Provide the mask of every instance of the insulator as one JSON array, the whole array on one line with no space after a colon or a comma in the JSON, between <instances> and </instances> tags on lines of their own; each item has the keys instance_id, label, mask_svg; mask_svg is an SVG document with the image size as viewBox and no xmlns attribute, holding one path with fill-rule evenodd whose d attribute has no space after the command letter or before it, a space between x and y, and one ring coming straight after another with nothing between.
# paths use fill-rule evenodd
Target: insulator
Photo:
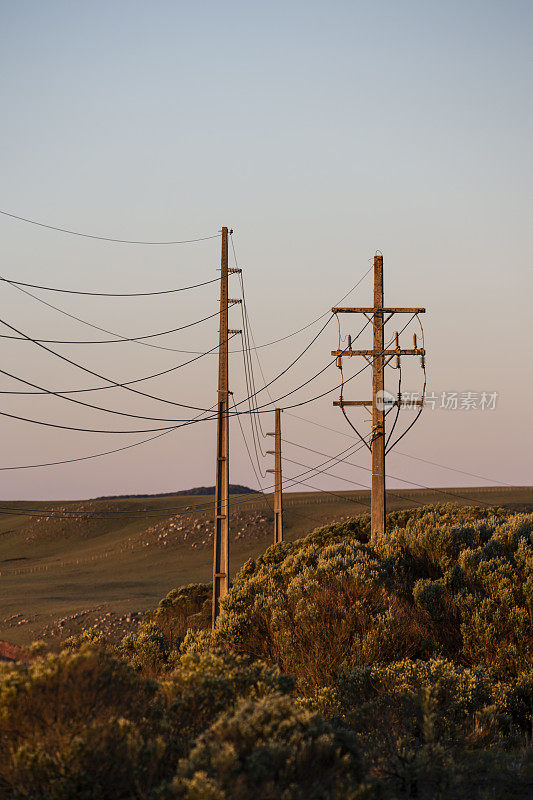
<instances>
[{"instance_id":1,"label":"insulator","mask_svg":"<svg viewBox=\"0 0 533 800\"><path fill-rule=\"evenodd\" d=\"M413 336L414 347L416 350L417 346L417 337L416 332Z\"/></svg>"},{"instance_id":2,"label":"insulator","mask_svg":"<svg viewBox=\"0 0 533 800\"><path fill-rule=\"evenodd\" d=\"M348 335L348 349L351 350L352 348L352 340L351 335Z\"/></svg>"},{"instance_id":3,"label":"insulator","mask_svg":"<svg viewBox=\"0 0 533 800\"><path fill-rule=\"evenodd\" d=\"M397 331L395 335L396 344L396 348L399 349L400 345L399 344L399 334Z\"/></svg>"},{"instance_id":4,"label":"insulator","mask_svg":"<svg viewBox=\"0 0 533 800\"><path fill-rule=\"evenodd\" d=\"M342 369L342 358L341 356L337 356L336 366L340 369Z\"/></svg>"},{"instance_id":5,"label":"insulator","mask_svg":"<svg viewBox=\"0 0 533 800\"><path fill-rule=\"evenodd\" d=\"M425 355L424 353L421 357L421 365L422 369L425 369Z\"/></svg>"}]
</instances>

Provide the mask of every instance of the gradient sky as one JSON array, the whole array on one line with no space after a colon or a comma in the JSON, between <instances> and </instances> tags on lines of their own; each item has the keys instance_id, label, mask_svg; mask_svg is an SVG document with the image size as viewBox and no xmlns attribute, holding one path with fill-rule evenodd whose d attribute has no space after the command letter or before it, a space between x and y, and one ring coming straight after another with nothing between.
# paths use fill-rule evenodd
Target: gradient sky
<instances>
[{"instance_id":1,"label":"gradient sky","mask_svg":"<svg viewBox=\"0 0 533 800\"><path fill-rule=\"evenodd\" d=\"M257 345L293 332L329 309L363 276L377 248L384 252L386 304L424 306L429 392L499 392L495 411L428 410L387 462L390 473L428 486L475 485L484 482L409 459L406 453L510 484L533 484L530 331L532 289L532 5L528 2L227 2L0 2L3 43L0 59L2 210L63 227L120 238L179 240L216 233L223 224L233 227ZM180 286L217 276L219 241L160 248L100 242L68 236L0 217L1 275L23 281L90 290L139 291ZM67 466L0 473L3 498L73 498L125 492L165 491L214 482L214 428L211 422L195 425L121 454ZM191 292L148 299L104 299L39 293L45 300L96 324L132 337L184 324L217 311L218 288L214 284ZM142 435L81 434L2 419L0 467L94 454L142 439ZM99 346L57 346L58 351L118 381L172 367L187 356L125 343ZM1 320L40 338L99 338L97 332L62 316L6 284L0 290ZM51 389L82 388L99 382L26 343L2 340L0 368ZM59 399L2 395L1 411L69 425L120 429L137 427L136 422L74 406ZM334 455L348 446L351 431L331 403L336 393L294 412L341 432L332 434L284 414L285 438ZM185 403L207 407L216 400L216 357L208 356L168 377L144 384L146 390ZM272 386L274 399L294 388L324 366L338 339L332 322L295 368ZM138 414L180 418L181 410L116 390L83 395L87 401ZM259 353L268 380L290 363L320 329L320 324ZM216 320L159 341L183 350L203 350L217 344ZM254 483L237 424L232 422L232 482ZM337 384L338 372L334 368L284 402L305 400ZM240 354L231 359L231 386L237 399L245 393ZM364 398L370 391L369 370L347 386L345 397ZM371 304L370 275L350 297L351 304ZM368 485L368 472L337 466L332 472ZM421 370L406 363L404 389L418 389ZM286 446L287 457L312 465L321 457ZM323 488L354 488L334 477L308 481ZM343 318L343 335L358 330L358 318ZM2 391L24 388L6 376L0 376ZM368 454L360 451L353 460L368 468ZM286 478L302 469L286 462ZM239 310L233 309L230 324L239 328ZM401 340L409 347L413 325ZM230 294L239 296L234 277ZM401 425L413 418L406 410ZM394 390L394 372L386 384Z\"/></svg>"}]
</instances>

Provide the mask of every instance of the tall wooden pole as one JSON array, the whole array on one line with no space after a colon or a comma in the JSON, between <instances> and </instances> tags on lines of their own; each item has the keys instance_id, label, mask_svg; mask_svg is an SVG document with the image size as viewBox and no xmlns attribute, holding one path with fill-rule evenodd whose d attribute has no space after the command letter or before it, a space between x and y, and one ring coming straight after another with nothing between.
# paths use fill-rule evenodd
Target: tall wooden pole
<instances>
[{"instance_id":1,"label":"tall wooden pole","mask_svg":"<svg viewBox=\"0 0 533 800\"><path fill-rule=\"evenodd\" d=\"M371 444L372 466L371 491L371 540L385 533L386 505L385 480L385 414L383 402L384 378L384 324L383 301L383 255L375 255L374 260L374 302L373 325L373 345L374 355L372 363L372 433Z\"/></svg>"},{"instance_id":2,"label":"tall wooden pole","mask_svg":"<svg viewBox=\"0 0 533 800\"><path fill-rule=\"evenodd\" d=\"M282 471L281 448L281 409L275 409L275 486L274 509L274 544L283 541L283 511L282 488Z\"/></svg>"},{"instance_id":3,"label":"tall wooden pole","mask_svg":"<svg viewBox=\"0 0 533 800\"><path fill-rule=\"evenodd\" d=\"M275 443L275 447L274 451L267 451L268 454L273 454L275 458L275 466L274 470L268 469L267 473L274 473L274 544L283 541L283 508L282 485L282 469L281 446L281 409L275 409L275 429L274 433L268 433L269 436L274 436Z\"/></svg>"},{"instance_id":4,"label":"tall wooden pole","mask_svg":"<svg viewBox=\"0 0 533 800\"><path fill-rule=\"evenodd\" d=\"M215 502L212 620L213 628L220 613L220 602L228 592L229 584L229 423L228 416L229 396L228 373L228 227L222 227L220 298L219 355L217 423L217 448Z\"/></svg>"}]
</instances>

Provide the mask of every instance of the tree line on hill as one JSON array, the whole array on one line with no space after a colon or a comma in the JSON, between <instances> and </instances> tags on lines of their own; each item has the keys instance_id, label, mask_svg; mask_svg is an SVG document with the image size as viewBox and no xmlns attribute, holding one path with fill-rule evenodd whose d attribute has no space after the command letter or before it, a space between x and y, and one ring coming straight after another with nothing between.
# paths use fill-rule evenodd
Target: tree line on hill
<instances>
[{"instance_id":1,"label":"tree line on hill","mask_svg":"<svg viewBox=\"0 0 533 800\"><path fill-rule=\"evenodd\" d=\"M201 486L188 489L155 494L130 494L103 496L92 499L97 500L102 500L146 498L153 498L177 496L200 495L215 495L215 486ZM253 489L244 485L234 484L229 484L229 495L244 494L261 494L261 490Z\"/></svg>"}]
</instances>

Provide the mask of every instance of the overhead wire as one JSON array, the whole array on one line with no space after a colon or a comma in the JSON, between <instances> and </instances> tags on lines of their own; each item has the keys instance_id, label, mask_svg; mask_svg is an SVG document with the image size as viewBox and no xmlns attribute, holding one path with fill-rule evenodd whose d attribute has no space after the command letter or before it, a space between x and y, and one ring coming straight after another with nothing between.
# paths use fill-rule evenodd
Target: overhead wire
<instances>
[{"instance_id":1,"label":"overhead wire","mask_svg":"<svg viewBox=\"0 0 533 800\"><path fill-rule=\"evenodd\" d=\"M42 343L10 325L4 321L0 320L5 326L10 328L23 337L60 359L88 373L107 381L111 385L107 386L75 390L63 390L61 394L71 394L86 391L101 391L116 388L125 388L130 391L160 402L181 407L186 407L196 410L206 410L184 404L144 392L129 388L134 384L160 377L197 360L204 355L218 349L218 344L211 350L181 364L144 377L123 382L113 381L89 369L53 350ZM289 371L303 356L318 338L329 323L331 316L322 328L298 356L283 370L265 386L256 393L258 394L276 381ZM305 386L325 371L330 364L328 364L305 383L285 395L281 399L292 394ZM236 405L240 405L248 399L244 398ZM259 413L264 406L260 406L255 413Z\"/></svg>"},{"instance_id":2,"label":"overhead wire","mask_svg":"<svg viewBox=\"0 0 533 800\"><path fill-rule=\"evenodd\" d=\"M453 497L457 497L476 503L480 503L489 507L494 505L490 503L486 503L482 500L458 494L457 492L450 492L441 488L429 487L410 480L386 473L385 477L405 483L414 486L418 488ZM370 468L347 461L347 458L340 459L334 457L329 459L339 463L343 463L368 472L372 471ZM313 449L306 446L283 439L284 442L317 454L326 458L327 454ZM391 494L397 494L396 490L386 490ZM343 481L348 479L341 478ZM403 497L403 499L412 499Z\"/></svg>"},{"instance_id":3,"label":"overhead wire","mask_svg":"<svg viewBox=\"0 0 533 800\"><path fill-rule=\"evenodd\" d=\"M2 210L0 210L1 215L20 221L40 227L75 236L108 242L141 245L172 245L192 243L210 240L220 237L220 233L214 234L207 236L184 240L160 241L131 240L90 234L48 224L27 218Z\"/></svg>"},{"instance_id":4,"label":"overhead wire","mask_svg":"<svg viewBox=\"0 0 533 800\"><path fill-rule=\"evenodd\" d=\"M128 340L128 338L118 333L94 324L55 305L48 302L18 285L11 284L13 288L30 297L41 304L69 318L95 330L117 337L118 340ZM156 344L136 339L135 343L155 349L183 353L189 353L206 355L209 353L201 353L201 351L196 351L184 350ZM214 316L218 316L220 312L218 310Z\"/></svg>"},{"instance_id":5,"label":"overhead wire","mask_svg":"<svg viewBox=\"0 0 533 800\"><path fill-rule=\"evenodd\" d=\"M138 431L125 431L122 433L132 433L147 432L151 432L152 430L157 431L162 430L162 434L161 432L158 437L151 437L147 440L143 440L142 444L146 441L150 441L171 431L178 427L182 427L182 425L178 425L180 426L174 426L166 428L154 429ZM93 455L85 456L80 459L67 459L63 460L60 462L50 462L50 465L58 463L71 463L75 460L86 460L90 458L99 457L100 454L95 454ZM149 394L143 392L142 395L150 397L154 399L160 400L163 402L170 402L174 405L180 405L180 406L184 407L184 404L180 404L176 403L173 401L167 401L157 397L153 395L147 395ZM281 373L276 378L269 382L268 386L269 386L290 368L295 362L291 362L293 363L285 370ZM6 322L6 326L7 325L23 336L23 338L28 338L31 342L32 338L12 327L14 326L9 326ZM72 429L79 430L84 430L88 432L94 432L96 433L105 432L93 429L86 429L74 428ZM50 350L50 348L43 348L50 352L54 355L65 360L67 360L66 358L55 352ZM22 466L16 468L36 468L42 465L20 465ZM202 413L208 413L213 409L200 409L196 407L190 407L196 409L194 410L198 410ZM98 387L98 389L109 388L120 387L120 384L116 383L108 387ZM260 413L262 407L259 407L256 401L255 406L255 413L258 414ZM105 376L100 376L96 373L89 371L91 374L95 374L97 377L101 377L101 379L106 380L110 383L110 379L103 377ZM31 420L26 418L21 418L25 421L32 422L34 422L40 425L41 421L35 420ZM109 454L113 452L117 452L121 450L123 448L115 448L114 450L110 451L106 451L105 455L106 454ZM74 362L71 361L73 360L68 359L69 363L73 363L73 365L78 367L82 369L87 369L79 365ZM194 420L183 421L184 424L191 424L196 421L201 421L196 419ZM308 383L310 382L308 380L306 383L289 393L287 394L291 394L298 390ZM141 444L141 442L137 443L135 443L131 445L126 446L124 449L126 449L130 447L136 446ZM109 411L112 413L116 413L115 412L109 409L103 409L99 406L98 410L102 410ZM254 395L254 398L259 392L255 392L248 393ZM46 391L46 393L55 394L60 394L49 391L51 392ZM266 388L268 387L264 386L258 391L261 391ZM176 420L160 420L163 421L178 421ZM316 337L312 340L311 344L315 341L317 337ZM244 412L239 412L235 411L237 414L242 413ZM138 379L138 381L133 381L135 382L139 382L139 380L144 380L142 379ZM46 423L44 424L51 425L50 423ZM10 467L5 468L10 470ZM307 350L310 345L305 349ZM318 336L322 332L319 332ZM249 350L252 347L248 347ZM300 354L299 358L303 354ZM195 360L194 358L190 361ZM236 410L236 406L234 403L235 408ZM67 427L65 426L59 426L62 427ZM245 327L248 329L248 326ZM151 419L155 419L153 418L148 418ZM300 405L302 404L298 404L296 405ZM10 416L14 416L16 415L12 415ZM45 466L44 464L41 466ZM346 294L345 297L347 296ZM38 299L40 298L35 298ZM245 316L246 318L246 313ZM324 316L326 315L321 315ZM329 323L329 318L328 321ZM287 396L289 395L284 395ZM311 398L314 399L316 398ZM245 401L240 401L243 402ZM305 401L308 402L310 401ZM185 406L188 407L190 406ZM134 415L137 416L139 415Z\"/></svg>"},{"instance_id":6,"label":"overhead wire","mask_svg":"<svg viewBox=\"0 0 533 800\"><path fill-rule=\"evenodd\" d=\"M415 425L423 411L426 387L427 383L427 378L424 355L422 357L422 366L424 378L422 392L422 396L420 402L419 410L417 414L410 424L395 441L386 448L385 454L394 448L398 442L402 440L411 429ZM421 328L422 346L425 352L425 342L423 325L421 320L419 314L415 314Z\"/></svg>"},{"instance_id":7,"label":"overhead wire","mask_svg":"<svg viewBox=\"0 0 533 800\"><path fill-rule=\"evenodd\" d=\"M173 371L179 367L174 367L160 372L152 376L121 383L113 381L100 373L96 372L61 354L44 344L37 341L27 334L0 318L0 323L12 330L48 353L61 360L88 374L92 375L111 384L110 388L123 388L132 393L178 406L184 408L206 412L207 409L174 401L164 400L158 397L131 387L130 383L138 383Z\"/></svg>"},{"instance_id":8,"label":"overhead wire","mask_svg":"<svg viewBox=\"0 0 533 800\"><path fill-rule=\"evenodd\" d=\"M505 486L512 486L514 485L502 481L466 471L434 461L411 455L401 451L395 450L395 454L425 463L434 466L454 472ZM304 422L327 431L335 433L346 438L345 432L302 417L287 410L287 415Z\"/></svg>"},{"instance_id":9,"label":"overhead wire","mask_svg":"<svg viewBox=\"0 0 533 800\"><path fill-rule=\"evenodd\" d=\"M10 507L0 506L0 514L36 517L52 517L56 519L73 519L86 518L105 519L130 518L157 517L166 518L173 515L168 512L181 512L182 517L195 511L207 511L212 510L213 506L212 502L187 506L184 510L183 506L174 507L170 505L164 513L154 514L149 511L145 511L134 514L130 511L120 510L112 511L108 509L102 512L70 511L57 513L52 509L22 508L14 506ZM258 500L258 495L247 492L238 494L232 496L231 505L241 505ZM287 480L292 481L316 469L310 468L292 478ZM340 452L340 456L355 446L351 445ZM265 487L266 490L274 488L274 483L270 486ZM328 463L332 459L328 459L324 464ZM261 493L257 493L261 499ZM240 500L237 498L245 498Z\"/></svg>"},{"instance_id":10,"label":"overhead wire","mask_svg":"<svg viewBox=\"0 0 533 800\"><path fill-rule=\"evenodd\" d=\"M48 339L32 337L31 341L39 343L52 344L77 345L93 345L127 343L139 343L145 340L164 336L187 329L219 316L220 312L216 312L187 324L174 328L155 333L132 337L123 336L117 339L109 340L74 340ZM24 341L26 337L18 337L5 334L0 334L0 338L18 341Z\"/></svg>"},{"instance_id":11,"label":"overhead wire","mask_svg":"<svg viewBox=\"0 0 533 800\"><path fill-rule=\"evenodd\" d=\"M247 337L244 331L245 327L244 314L243 317L243 330L241 334L243 343L243 362L248 409L248 413L251 433L257 468L262 477L266 477L261 467L261 462L259 453L261 453L261 458L265 456L260 440L260 436L257 429L257 415L251 412L256 409L253 404L253 389L251 381L248 358L247 357ZM236 404L234 402L234 408L239 420L242 412L238 412Z\"/></svg>"},{"instance_id":12,"label":"overhead wire","mask_svg":"<svg viewBox=\"0 0 533 800\"><path fill-rule=\"evenodd\" d=\"M254 462L251 453L245 433L241 418L241 415L237 415L237 419L247 454L254 473L257 484L260 490L263 492L260 479ZM233 402L233 393L230 392L232 400Z\"/></svg>"},{"instance_id":13,"label":"overhead wire","mask_svg":"<svg viewBox=\"0 0 533 800\"><path fill-rule=\"evenodd\" d=\"M181 512L185 515L193 511L212 510L212 500L208 503L202 503L188 506L185 512L182 506L178 507L167 507L166 512L162 514L154 514L147 512L139 512L133 515L130 511L118 510L114 511L96 512L74 511L57 514L51 509L27 509L16 507L0 506L0 513L20 512L19 515L26 516L53 516L60 519L65 518L94 517L99 519L103 518L102 513L108 514L107 519L125 518L125 514L135 518L147 516L169 517L171 511ZM258 499L256 495L250 496L250 493L240 493L232 496L231 505L241 505ZM316 472L317 467L312 467L287 480L292 481L306 475L310 472ZM355 445L350 445L339 452L338 456L351 455L350 451L354 451ZM335 459L331 457L318 466L319 468ZM275 484L265 487L265 491L274 488ZM245 498L240 500L237 498Z\"/></svg>"},{"instance_id":14,"label":"overhead wire","mask_svg":"<svg viewBox=\"0 0 533 800\"><path fill-rule=\"evenodd\" d=\"M341 383L329 389L304 401L284 406L284 410L300 407L330 394L340 388ZM299 390L310 383L331 366L333 365L334 361L330 361L322 369L305 382L295 389L278 398L272 402L276 403ZM344 381L345 386L349 382L353 380L372 364L368 361L363 367ZM402 332L408 326L414 317L414 314L403 327ZM264 406L258 406L258 413L263 413ZM332 317L330 317L329 322Z\"/></svg>"},{"instance_id":15,"label":"overhead wire","mask_svg":"<svg viewBox=\"0 0 533 800\"><path fill-rule=\"evenodd\" d=\"M130 413L107 408L71 397L64 395L59 392L46 389L39 385L22 378L0 368L0 374L2 374L39 390L43 394L56 397L65 401L87 408L111 414L129 418L155 421L158 422L170 422L174 423L188 421L187 419L169 418L160 418L152 416L135 414Z\"/></svg>"},{"instance_id":16,"label":"overhead wire","mask_svg":"<svg viewBox=\"0 0 533 800\"><path fill-rule=\"evenodd\" d=\"M6 412L1 412L3 416L5 416L27 422L31 422L35 424L41 424L47 427L53 427L84 432L97 433L123 433L128 434L144 432L155 432L173 429L176 429L185 425L192 424L201 420L194 419L187 422L183 422L179 425L163 427L151 429L147 429L128 431L113 431L96 429L80 428L72 426L63 426L45 422L40 420L35 420L17 415L9 414ZM333 362L329 362L322 370L303 384L287 393L275 401L276 402L298 391L313 380L327 368ZM69 360L42 344L39 346L60 358L96 375L96 376L108 381L110 380L79 365ZM335 390L335 388L327 390L319 395L304 401L288 406L287 408L299 407L328 394ZM173 401L166 401L143 392L139 392L136 390L130 390L145 396L150 396L163 402L170 402L174 405L184 406L184 404L180 404ZM283 374L295 363L296 359L291 365L270 382L270 385ZM347 382L355 377L366 368L370 365L366 363L359 372L349 378ZM311 343L312 344L324 329L332 317L330 317L319 333L314 338ZM196 407L191 407L203 413L209 413L210 409L203 409ZM18 333L25 336L21 331L4 322L4 324L10 327ZM259 405L254 413L265 413ZM234 414L243 413L235 410ZM409 324L409 320L404 327L405 328ZM240 401L236 406L245 401ZM308 344L306 351L310 346Z\"/></svg>"},{"instance_id":17,"label":"overhead wire","mask_svg":"<svg viewBox=\"0 0 533 800\"><path fill-rule=\"evenodd\" d=\"M18 281L4 277L0 277L1 281L17 286L30 288L57 293L87 296L120 298L137 297L143 297L165 295L190 290L208 285L218 281L218 277L199 283L183 287L146 292L139 292L119 293L76 290L39 285Z\"/></svg>"},{"instance_id":18,"label":"overhead wire","mask_svg":"<svg viewBox=\"0 0 533 800\"><path fill-rule=\"evenodd\" d=\"M132 296L146 296L146 293L115 294L107 293L91 293L60 289L16 281L6 278L0 278L2 280L23 291L23 286L52 291L59 291L77 294L96 294L102 296L119 296L123 297ZM254 348L259 349L273 345L286 340L302 332L326 316L330 312L326 312L301 328L275 340L257 345L254 344ZM101 328L52 305L47 303L42 299L26 291L29 296L82 323L106 333L116 336L120 339L126 339L128 338L108 330ZM198 354L198 351L183 350L146 343L136 340L140 344L144 344L155 348L187 353L193 353ZM346 299L364 279L368 275L372 268L371 266L359 280L338 302L339 303ZM147 294L158 294L184 290L180 289L166 290L162 292L155 292ZM211 281L185 288L195 288L217 280L217 277ZM210 238L218 238L218 235Z\"/></svg>"},{"instance_id":19,"label":"overhead wire","mask_svg":"<svg viewBox=\"0 0 533 800\"><path fill-rule=\"evenodd\" d=\"M402 377L402 371L401 362L399 362L397 366L391 368L398 370L398 387L396 405L396 414L392 424L391 428L387 437L385 441L384 450L386 455L389 441L391 439L399 419L401 407L402 399L401 393Z\"/></svg>"},{"instance_id":20,"label":"overhead wire","mask_svg":"<svg viewBox=\"0 0 533 800\"><path fill-rule=\"evenodd\" d=\"M251 353L251 335L242 270L239 269L233 235L230 239L232 248L234 263L239 275L242 299L241 304L243 355L244 369L247 389L249 410L257 411L257 390ZM261 467L259 452L264 459L266 455L260 439L265 438L260 415L256 413L250 413L249 417L253 443L258 470L262 477L266 477L266 473Z\"/></svg>"}]
</instances>

